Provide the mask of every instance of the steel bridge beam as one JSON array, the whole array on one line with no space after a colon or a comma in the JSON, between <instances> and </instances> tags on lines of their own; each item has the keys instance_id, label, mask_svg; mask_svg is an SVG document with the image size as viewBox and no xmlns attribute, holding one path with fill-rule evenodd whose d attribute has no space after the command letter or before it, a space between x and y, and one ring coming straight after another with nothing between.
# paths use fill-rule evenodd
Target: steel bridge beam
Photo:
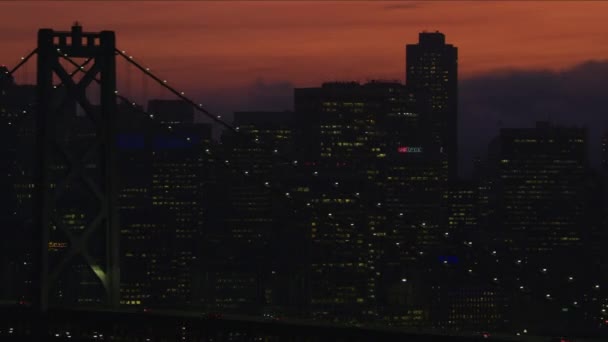
<instances>
[{"instance_id":1,"label":"steel bridge beam","mask_svg":"<svg viewBox=\"0 0 608 342\"><path fill-rule=\"evenodd\" d=\"M116 61L114 32L84 33L79 25L74 25L71 32L59 32L48 29L39 29L37 53L37 116L36 135L38 166L36 218L37 217L39 258L37 305L42 312L47 311L52 300L50 291L57 287L60 276L64 276L64 282L76 281L67 266L79 256L83 257L85 263L95 275L106 296L100 299L104 306L119 307L119 228L117 220L116 155L115 143L116 127ZM64 209L60 200L65 196L75 196L70 200L84 200L71 192L76 181L86 184L86 194L90 197L93 215L80 233L64 225L57 209ZM65 136L77 129L69 124L70 108L74 108L78 103L84 111L84 116L95 126L95 137L83 155L74 155L69 150L70 141L65 142ZM93 61L92 66L78 83L74 80L77 70L69 72L61 65L60 58L88 58L79 68ZM55 264L49 257L49 243L58 230L69 240L66 247ZM86 96L90 82L99 80L99 108L95 108ZM58 176L53 170L59 160L66 160L67 176ZM61 81L59 87L63 92L63 100L57 101L58 92L53 84L54 78ZM87 164L93 164L98 171L96 177L86 173ZM95 251L102 251L102 255L91 256L91 244L97 244ZM95 233L105 237L99 241L91 238ZM68 284L73 289L81 284Z\"/></svg>"}]
</instances>

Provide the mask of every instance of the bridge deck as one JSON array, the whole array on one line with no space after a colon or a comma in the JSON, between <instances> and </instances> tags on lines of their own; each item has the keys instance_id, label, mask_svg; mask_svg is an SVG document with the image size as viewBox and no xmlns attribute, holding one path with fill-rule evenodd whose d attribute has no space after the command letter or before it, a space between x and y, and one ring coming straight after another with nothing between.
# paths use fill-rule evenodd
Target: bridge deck
<instances>
[{"instance_id":1,"label":"bridge deck","mask_svg":"<svg viewBox=\"0 0 608 342\"><path fill-rule=\"evenodd\" d=\"M341 325L294 319L276 321L256 317L233 315L223 315L217 318L201 313L181 311L156 311L144 312L132 310L52 310L44 314L24 308L0 308L0 339L8 341L32 340L34 336L37 341L49 340L56 341L63 340L76 341L107 340L130 341L230 341L395 341L414 342L507 341L522 340L521 338L493 337L485 338L479 334L442 334L435 331L379 327L364 327ZM527 336L528 341L550 341L547 339L535 339Z\"/></svg>"}]
</instances>

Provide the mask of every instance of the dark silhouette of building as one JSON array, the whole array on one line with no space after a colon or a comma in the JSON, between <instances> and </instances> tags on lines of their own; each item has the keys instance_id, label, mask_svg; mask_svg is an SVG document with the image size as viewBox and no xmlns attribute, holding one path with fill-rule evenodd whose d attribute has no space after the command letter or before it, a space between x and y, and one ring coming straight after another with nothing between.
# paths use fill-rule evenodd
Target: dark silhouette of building
<instances>
[{"instance_id":1,"label":"dark silhouette of building","mask_svg":"<svg viewBox=\"0 0 608 342\"><path fill-rule=\"evenodd\" d=\"M446 329L460 331L497 331L505 328L508 318L509 298L505 295L505 291L499 287L493 286L490 284L484 285L467 280L462 277L451 277L438 291L436 314L433 321L434 326L441 329Z\"/></svg>"},{"instance_id":2,"label":"dark silhouette of building","mask_svg":"<svg viewBox=\"0 0 608 342\"><path fill-rule=\"evenodd\" d=\"M421 32L419 36L419 43L406 45L406 84L411 90L426 93L432 109L430 113L434 138L442 148L446 156L447 168L450 180L456 180L458 173L458 86L458 66L457 48L450 44L446 44L444 34L439 32Z\"/></svg>"},{"instance_id":3,"label":"dark silhouette of building","mask_svg":"<svg viewBox=\"0 0 608 342\"><path fill-rule=\"evenodd\" d=\"M376 230L382 232L384 228L384 217L381 196L374 183L379 176L378 161L386 157L386 151L381 145L381 137L378 122L391 106L390 97L396 105L398 95L391 92L400 89L400 84L392 84L379 91L371 86L364 86L354 83L325 83L321 88L295 89L295 106L297 125L296 145L303 160L299 161L308 171L309 175L303 183L307 186L311 205L313 209L310 219L310 302L312 315L345 319L361 319L376 313L376 296L378 276L375 267L377 256L373 237ZM381 206L365 210L365 202L370 204L375 201ZM365 200L361 200L360 196L366 196Z\"/></svg>"},{"instance_id":4,"label":"dark silhouette of building","mask_svg":"<svg viewBox=\"0 0 608 342\"><path fill-rule=\"evenodd\" d=\"M156 274L156 263L152 261L155 257L156 250L155 239L156 225L154 212L150 210L152 201L152 150L149 144L155 128L151 122L142 116L141 112L144 108L132 108L130 104L122 104L118 107L119 113L119 129L116 143L118 148L119 198L121 237L121 305L154 305L156 298L152 297L155 284L152 279Z\"/></svg>"},{"instance_id":5,"label":"dark silhouette of building","mask_svg":"<svg viewBox=\"0 0 608 342\"><path fill-rule=\"evenodd\" d=\"M502 255L508 256L512 263L497 262L488 264L485 269L520 286L521 293L510 293L512 304L509 314L512 327L534 321L539 327L548 327L562 320L572 322L572 327L582 325L589 316L576 315L566 308L561 316L555 314L558 310L557 306L566 302L587 305L596 301L595 296L587 294L605 271L602 265L605 257L601 247L605 238L602 232L603 212L602 183L590 167L587 154L588 137L586 128L560 126L545 122L537 122L534 128L504 128L490 146L486 179L493 193L489 201L489 226L482 228L491 239L480 240ZM561 300L559 304L549 300L540 301L525 295L526 291L537 291L545 294L547 299L557 297ZM537 320L538 315L547 315L547 319ZM581 267L580 260L585 260L585 266Z\"/></svg>"},{"instance_id":6,"label":"dark silhouette of building","mask_svg":"<svg viewBox=\"0 0 608 342\"><path fill-rule=\"evenodd\" d=\"M212 178L212 165L206 156L205 150L211 146L211 125L175 121L150 124L149 118L143 118L138 122L124 122L119 136L121 180L119 203L121 207L121 222L123 267L123 278L121 284L121 304L127 305L165 307L181 306L186 307L198 304L198 289L195 283L198 263L202 255L202 241L204 225L204 191L205 181ZM127 118L142 114L125 106L121 109ZM164 116L172 117L171 106L166 106Z\"/></svg>"},{"instance_id":7,"label":"dark silhouette of building","mask_svg":"<svg viewBox=\"0 0 608 342\"><path fill-rule=\"evenodd\" d=\"M33 122L32 114L35 103L35 90L34 86L16 84L13 78L7 75L8 69L2 65L0 69L0 139L3 150L2 158L0 162L0 171L3 175L0 181L0 204L5 214L0 217L0 223L4 229L4 236L0 248L0 271L4 280L2 284L0 295L1 300L12 302L31 302L32 296L32 282L34 275L33 261L34 247L30 244L33 234L32 226L34 183L32 169L34 163L33 128Z\"/></svg>"},{"instance_id":8,"label":"dark silhouette of building","mask_svg":"<svg viewBox=\"0 0 608 342\"><path fill-rule=\"evenodd\" d=\"M501 228L501 237L512 250L535 254L554 252L566 253L567 248L582 246L586 232L586 185L589 175L587 155L587 134L585 128L573 128L554 126L546 122L538 122L535 128L511 129L502 129L498 139L497 168L497 188L499 200L497 221Z\"/></svg>"},{"instance_id":9,"label":"dark silhouette of building","mask_svg":"<svg viewBox=\"0 0 608 342\"><path fill-rule=\"evenodd\" d=\"M478 252L480 248L483 249L488 236L485 211L488 194L485 183L481 178L468 181L460 180L450 182L447 193L447 231L450 243L444 245L444 251L440 254L446 268L440 271L434 290L434 298L432 308L432 323L436 328L473 331L480 330L493 330L503 328L508 320L508 302L509 298L503 288L487 279L473 277L462 269L458 270L463 265L474 265L480 269L486 265L487 255ZM494 275L496 270L489 266L479 273Z\"/></svg>"},{"instance_id":10,"label":"dark silhouette of building","mask_svg":"<svg viewBox=\"0 0 608 342\"><path fill-rule=\"evenodd\" d=\"M436 249L441 245L444 223L443 196L447 183L441 148L432 137L432 123L429 119L429 104L423 93L415 93L399 83L377 81L361 85L357 83L325 83L321 88L295 89L295 105L298 131L296 135L297 147L305 158L303 162L312 178L309 194L313 209L311 220L311 270L310 287L312 312L317 314L366 320L383 319L397 325L419 325L429 317L429 292L424 289L423 271L415 265L425 253Z\"/></svg>"},{"instance_id":11,"label":"dark silhouette of building","mask_svg":"<svg viewBox=\"0 0 608 342\"><path fill-rule=\"evenodd\" d=\"M288 215L284 194L278 194L272 188L279 186L284 178L285 162L272 151L280 147L284 156L289 154L289 150L293 144L293 112L253 112L238 112L234 114L233 126L238 127L239 133L225 131L221 143L217 148L223 156L217 167L217 184L211 185L213 200L209 202L212 215L205 233L206 244L203 271L205 278L204 302L209 309L231 312L244 312L257 314L262 311L283 312L294 302L294 291L296 279L301 276L293 254L299 248L294 238L298 228L298 221Z\"/></svg>"},{"instance_id":12,"label":"dark silhouette of building","mask_svg":"<svg viewBox=\"0 0 608 342\"><path fill-rule=\"evenodd\" d=\"M479 235L477 231L479 227L479 221L478 223L479 214L478 210L480 206L479 199L479 188L477 182L473 181L457 181L455 182L450 182L447 201L448 205L448 230L453 233L461 235Z\"/></svg>"}]
</instances>

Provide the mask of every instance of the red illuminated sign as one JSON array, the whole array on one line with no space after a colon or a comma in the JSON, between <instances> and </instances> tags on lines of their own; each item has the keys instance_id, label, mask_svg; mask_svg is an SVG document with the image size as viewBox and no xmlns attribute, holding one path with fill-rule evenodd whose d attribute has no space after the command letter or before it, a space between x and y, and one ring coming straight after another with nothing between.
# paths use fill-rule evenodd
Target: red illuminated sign
<instances>
[{"instance_id":1,"label":"red illuminated sign","mask_svg":"<svg viewBox=\"0 0 608 342\"><path fill-rule=\"evenodd\" d=\"M400 146L397 150L400 153L421 153L422 151L422 147L401 146Z\"/></svg>"}]
</instances>

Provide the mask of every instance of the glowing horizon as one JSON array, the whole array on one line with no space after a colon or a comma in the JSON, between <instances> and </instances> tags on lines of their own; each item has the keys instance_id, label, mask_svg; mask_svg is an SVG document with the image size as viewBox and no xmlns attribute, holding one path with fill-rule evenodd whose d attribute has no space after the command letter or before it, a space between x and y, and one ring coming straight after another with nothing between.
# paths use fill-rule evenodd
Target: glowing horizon
<instances>
[{"instance_id":1,"label":"glowing horizon","mask_svg":"<svg viewBox=\"0 0 608 342\"><path fill-rule=\"evenodd\" d=\"M608 26L603 24L603 13L608 13L608 2L484 2L478 1L348 2L135 2L6 2L1 4L2 45L0 64L10 65L35 47L37 29L44 27L67 31L76 19L81 22L85 31L115 30L117 34L117 45L182 89L225 89L243 86L259 80L270 82L289 82L298 86L316 86L324 81L343 80L393 79L404 81L405 45L418 42L418 32L438 30L446 34L446 42L459 47L459 78L467 78L499 70L518 69L564 69L584 61L608 59Z\"/></svg>"}]
</instances>

